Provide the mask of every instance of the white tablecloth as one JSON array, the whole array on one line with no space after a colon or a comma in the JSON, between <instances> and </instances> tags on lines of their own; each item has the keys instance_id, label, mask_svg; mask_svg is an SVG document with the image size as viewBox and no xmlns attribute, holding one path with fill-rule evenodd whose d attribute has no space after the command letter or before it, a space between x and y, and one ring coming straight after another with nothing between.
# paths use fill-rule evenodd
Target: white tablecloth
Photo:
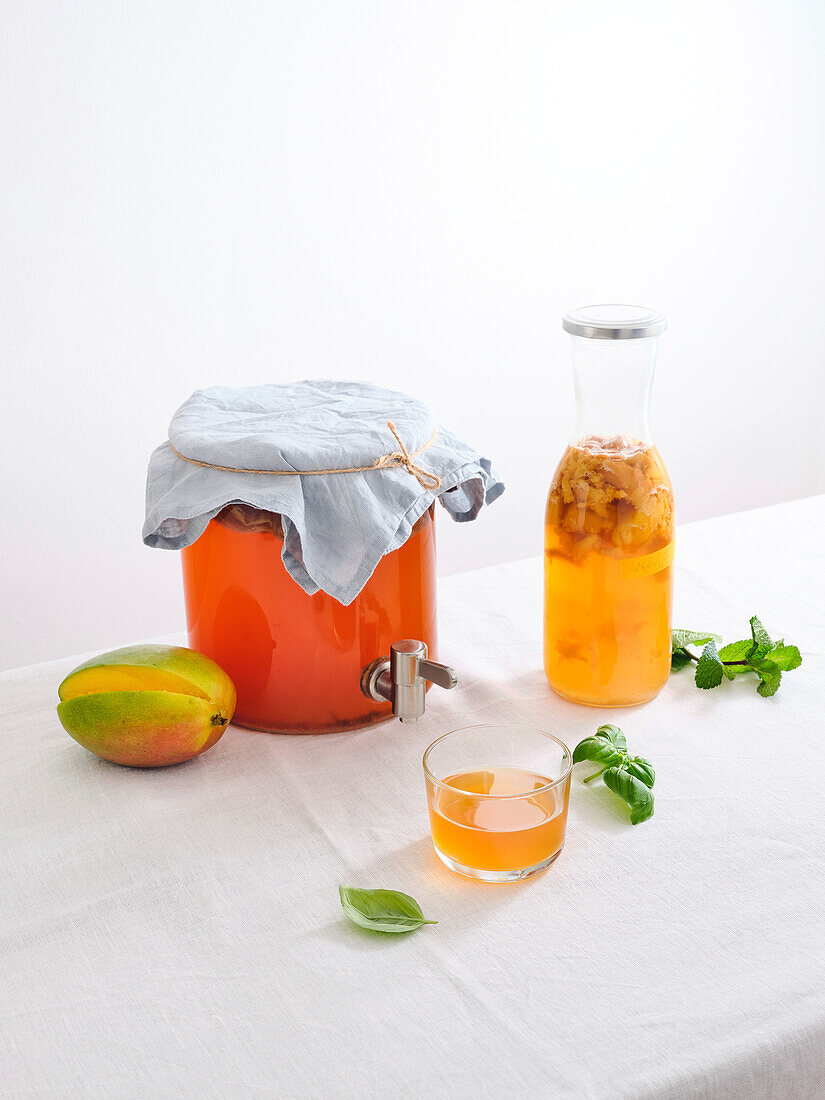
<instances>
[{"instance_id":1,"label":"white tablecloth","mask_svg":"<svg viewBox=\"0 0 825 1100\"><path fill-rule=\"evenodd\" d=\"M432 690L427 717L417 725L386 724L350 735L285 737L230 728L213 751L186 765L158 771L129 770L101 762L68 739L54 713L57 685L74 658L0 676L3 752L0 761L0 1088L3 1096L118 1097L406 1097L788 1098L825 1097L825 739L823 573L824 497L688 525L679 531L676 624L741 637L752 613L803 651L804 662L767 701L744 679L711 692L697 691L689 671L673 677L656 701L631 711L594 711L564 703L550 692L540 667L541 567L538 558L445 579L440 590L441 656L458 668L462 685L451 694ZM444 730L465 724L505 720L539 724L573 745L602 721L615 720L657 769L655 818L633 828L604 786L584 787L576 769L566 849L546 875L512 887L478 885L448 872L431 851L420 760L424 747ZM342 918L338 883L403 889L439 924L399 938L361 932Z\"/></svg>"}]
</instances>

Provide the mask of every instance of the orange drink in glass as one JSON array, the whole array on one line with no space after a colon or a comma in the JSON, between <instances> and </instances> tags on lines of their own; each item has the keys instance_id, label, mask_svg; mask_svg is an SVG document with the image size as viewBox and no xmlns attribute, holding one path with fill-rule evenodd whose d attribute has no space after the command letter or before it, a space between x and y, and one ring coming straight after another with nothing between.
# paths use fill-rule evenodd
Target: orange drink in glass
<instances>
[{"instance_id":1,"label":"orange drink in glass","mask_svg":"<svg viewBox=\"0 0 825 1100\"><path fill-rule=\"evenodd\" d=\"M427 748L423 761L433 844L437 855L451 870L481 881L499 883L528 878L546 869L555 860L564 844L572 762L570 750L554 736L529 726L503 724L471 726L448 733Z\"/></svg>"}]
</instances>

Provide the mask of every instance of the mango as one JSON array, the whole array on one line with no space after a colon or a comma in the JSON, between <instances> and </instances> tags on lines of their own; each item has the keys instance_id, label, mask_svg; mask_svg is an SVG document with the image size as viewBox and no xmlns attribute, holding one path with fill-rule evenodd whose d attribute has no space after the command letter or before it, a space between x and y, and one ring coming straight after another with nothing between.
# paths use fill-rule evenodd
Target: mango
<instances>
[{"instance_id":1,"label":"mango","mask_svg":"<svg viewBox=\"0 0 825 1100\"><path fill-rule=\"evenodd\" d=\"M104 653L78 666L60 683L57 713L62 726L78 743L104 760L135 767L157 767L181 763L208 750L218 741L235 710L236 696L235 686L222 668L208 657L187 648L141 644Z\"/></svg>"}]
</instances>

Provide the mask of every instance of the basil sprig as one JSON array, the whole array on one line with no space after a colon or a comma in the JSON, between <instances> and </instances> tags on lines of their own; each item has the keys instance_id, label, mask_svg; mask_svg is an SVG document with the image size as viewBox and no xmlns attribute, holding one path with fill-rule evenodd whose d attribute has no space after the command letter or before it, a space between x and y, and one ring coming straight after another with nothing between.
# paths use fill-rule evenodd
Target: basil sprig
<instances>
[{"instance_id":1,"label":"basil sprig","mask_svg":"<svg viewBox=\"0 0 825 1100\"><path fill-rule=\"evenodd\" d=\"M631 823L637 824L651 817L654 811L654 800L652 790L655 780L655 772L651 763L644 758L628 754L626 737L618 726L606 724L598 728L595 734L580 741L573 753L573 763L588 761L601 765L601 769L583 780L588 783L601 777L606 786L626 802L630 810Z\"/></svg>"},{"instance_id":2,"label":"basil sprig","mask_svg":"<svg viewBox=\"0 0 825 1100\"><path fill-rule=\"evenodd\" d=\"M426 924L437 924L438 922L425 919L420 905L410 896L399 891L380 889L372 890L340 885L339 894L344 913L354 923L369 930L387 933L406 933L417 929Z\"/></svg>"}]
</instances>

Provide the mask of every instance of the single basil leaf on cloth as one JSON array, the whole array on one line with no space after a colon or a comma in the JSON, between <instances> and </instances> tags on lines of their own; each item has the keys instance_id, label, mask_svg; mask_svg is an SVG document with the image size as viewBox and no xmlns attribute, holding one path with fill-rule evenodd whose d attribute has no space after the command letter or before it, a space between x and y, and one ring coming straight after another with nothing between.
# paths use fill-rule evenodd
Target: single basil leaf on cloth
<instances>
[{"instance_id":1,"label":"single basil leaf on cloth","mask_svg":"<svg viewBox=\"0 0 825 1100\"><path fill-rule=\"evenodd\" d=\"M649 788L653 788L655 781L655 771L651 763L642 757L636 756L629 756L624 765L625 769L637 778Z\"/></svg>"},{"instance_id":2,"label":"single basil leaf on cloth","mask_svg":"<svg viewBox=\"0 0 825 1100\"><path fill-rule=\"evenodd\" d=\"M691 657L682 649L676 649L672 651L671 660L671 671L677 671L691 663Z\"/></svg>"},{"instance_id":3,"label":"single basil leaf on cloth","mask_svg":"<svg viewBox=\"0 0 825 1100\"><path fill-rule=\"evenodd\" d=\"M412 931L426 924L437 924L438 922L425 919L420 906L411 896L398 891L382 889L371 890L339 885L339 895L344 913L354 923L369 930L388 933L404 933Z\"/></svg>"},{"instance_id":4,"label":"single basil leaf on cloth","mask_svg":"<svg viewBox=\"0 0 825 1100\"><path fill-rule=\"evenodd\" d=\"M757 688L757 692L764 697L769 697L775 694L780 685L782 673L778 665L771 660L751 661L751 666L760 678L761 682Z\"/></svg>"},{"instance_id":5,"label":"single basil leaf on cloth","mask_svg":"<svg viewBox=\"0 0 825 1100\"><path fill-rule=\"evenodd\" d=\"M745 660L747 656L754 644L752 639L744 639L744 640L733 642L726 645L719 651L719 656L722 661L738 661Z\"/></svg>"},{"instance_id":6,"label":"single basil leaf on cloth","mask_svg":"<svg viewBox=\"0 0 825 1100\"><path fill-rule=\"evenodd\" d=\"M631 823L636 824L648 819L654 814L654 797L649 787L622 767L610 767L604 772L602 777L606 786L623 799L629 806L631 813Z\"/></svg>"},{"instance_id":7,"label":"single basil leaf on cloth","mask_svg":"<svg viewBox=\"0 0 825 1100\"><path fill-rule=\"evenodd\" d=\"M715 642L711 640L705 647L697 664L695 676L695 684L702 689L711 689L720 685L724 677L724 668L716 648Z\"/></svg>"},{"instance_id":8,"label":"single basil leaf on cloth","mask_svg":"<svg viewBox=\"0 0 825 1100\"><path fill-rule=\"evenodd\" d=\"M675 650L681 649L688 645L702 646L711 641L720 642L722 636L708 632L701 632L677 629L672 631L672 649Z\"/></svg>"},{"instance_id":9,"label":"single basil leaf on cloth","mask_svg":"<svg viewBox=\"0 0 825 1100\"><path fill-rule=\"evenodd\" d=\"M758 645L766 645L769 647L773 647L773 642L758 617L754 615L750 620L750 624L754 643Z\"/></svg>"},{"instance_id":10,"label":"single basil leaf on cloth","mask_svg":"<svg viewBox=\"0 0 825 1100\"><path fill-rule=\"evenodd\" d=\"M802 658L798 647L794 646L788 646L780 644L774 647L769 653L769 660L775 664L782 671L790 671L800 666L802 662Z\"/></svg>"}]
</instances>

